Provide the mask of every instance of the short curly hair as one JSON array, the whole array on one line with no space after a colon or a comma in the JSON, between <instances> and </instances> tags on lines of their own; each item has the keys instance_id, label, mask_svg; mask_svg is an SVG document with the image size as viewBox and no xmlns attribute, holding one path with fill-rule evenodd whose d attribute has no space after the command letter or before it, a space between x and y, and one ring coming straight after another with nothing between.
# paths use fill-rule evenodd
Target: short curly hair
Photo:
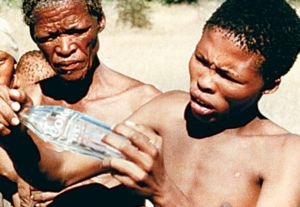
<instances>
[{"instance_id":1,"label":"short curly hair","mask_svg":"<svg viewBox=\"0 0 300 207\"><path fill-rule=\"evenodd\" d=\"M104 14L102 7L101 0L23 0L22 7L23 12L23 16L25 23L31 27L34 26L36 19L35 21L34 13L35 9L41 8L43 7L54 6L58 4L62 4L68 1L73 2L84 2L88 10L91 15L96 17L99 19L103 18Z\"/></svg>"},{"instance_id":2,"label":"short curly hair","mask_svg":"<svg viewBox=\"0 0 300 207\"><path fill-rule=\"evenodd\" d=\"M261 68L261 73L266 85L270 84L288 72L296 60L300 46L300 20L295 10L284 0L227 0L217 9L207 21L203 30L212 28L225 30L230 35L237 37L240 46L245 48L249 51L261 54L264 58Z\"/></svg>"}]
</instances>

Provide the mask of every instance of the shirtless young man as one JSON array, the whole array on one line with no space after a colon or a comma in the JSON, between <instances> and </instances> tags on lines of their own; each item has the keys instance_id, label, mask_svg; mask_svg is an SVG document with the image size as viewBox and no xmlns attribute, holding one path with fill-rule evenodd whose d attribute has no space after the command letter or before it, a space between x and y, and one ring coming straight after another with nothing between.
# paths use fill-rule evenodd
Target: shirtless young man
<instances>
[{"instance_id":1,"label":"shirtless young man","mask_svg":"<svg viewBox=\"0 0 300 207\"><path fill-rule=\"evenodd\" d=\"M122 183L149 197L155 206L166 207L202 207L296 207L300 206L300 137L289 132L262 115L258 108L258 102L262 95L274 92L280 83L280 79L292 66L299 52L300 38L300 21L295 11L284 0L226 0L216 11L206 23L201 37L189 62L190 84L190 92L174 91L163 94L142 107L123 123L116 126L115 131L127 137L132 143L116 141L108 136L105 140L125 154L127 159L113 158L104 162L104 167L113 168L120 172L113 175Z\"/></svg>"},{"instance_id":2,"label":"shirtless young man","mask_svg":"<svg viewBox=\"0 0 300 207\"><path fill-rule=\"evenodd\" d=\"M98 36L105 26L105 19L100 0L43 0L39 1L31 0L23 0L23 7L24 19L30 30L31 37L56 73L54 77L26 87L21 91L11 90L1 85L0 92L0 130L3 137L13 141L13 135L22 136L17 133L19 128L11 127L20 124L11 104L10 95L13 97L24 98L27 94L35 105L59 105L80 111L110 124L115 124L123 120L142 105L161 93L156 88L114 71L99 60L97 53L100 46ZM26 176L28 181L34 180L32 171L37 168L31 162L38 158L43 172L52 171L49 175L52 179L66 176L63 182L68 180L72 181L77 180L77 176L82 177L78 172L88 177L96 174L89 169L99 166L99 161L83 156L72 153L58 153L52 150L50 146L32 135L33 140L42 155L31 156L32 153L28 152L26 160L23 152L6 147L16 166L22 160L22 167L17 167L22 176ZM110 182L112 179L104 175L99 181L103 183ZM35 185L44 184L39 178Z\"/></svg>"}]
</instances>

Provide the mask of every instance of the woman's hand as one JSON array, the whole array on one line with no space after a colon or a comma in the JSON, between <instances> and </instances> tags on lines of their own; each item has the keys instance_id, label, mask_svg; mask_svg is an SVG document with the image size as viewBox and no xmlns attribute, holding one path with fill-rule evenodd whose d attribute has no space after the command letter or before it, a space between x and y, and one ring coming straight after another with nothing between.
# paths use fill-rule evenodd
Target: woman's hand
<instances>
[{"instance_id":1,"label":"woman's hand","mask_svg":"<svg viewBox=\"0 0 300 207\"><path fill-rule=\"evenodd\" d=\"M4 85L0 85L0 135L4 136L10 134L11 132L11 127L19 125L20 123L17 113L21 111L24 107L28 105L32 105L32 102L30 98L24 91L15 89L10 89L6 86Z\"/></svg>"}]
</instances>

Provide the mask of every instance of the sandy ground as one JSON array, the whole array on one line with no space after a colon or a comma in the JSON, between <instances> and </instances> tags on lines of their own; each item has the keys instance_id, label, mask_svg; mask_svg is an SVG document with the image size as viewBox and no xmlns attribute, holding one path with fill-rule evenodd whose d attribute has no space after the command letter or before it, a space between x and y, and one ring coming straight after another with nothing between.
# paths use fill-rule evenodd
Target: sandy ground
<instances>
[{"instance_id":1,"label":"sandy ground","mask_svg":"<svg viewBox=\"0 0 300 207\"><path fill-rule=\"evenodd\" d=\"M152 24L152 28L148 30L133 29L116 23L117 13L112 3L105 3L103 6L106 14L107 22L105 30L99 35L101 47L99 53L100 59L107 65L118 71L129 75L143 81L154 85L164 91L176 89L188 90L189 83L188 70L188 61L201 34L201 30L205 21L214 10L220 3L220 1L209 1L196 6L185 5L168 7L155 4L152 5L150 17ZM282 83L278 91L271 95L264 96L260 103L260 108L265 115L280 125L295 133L300 133L300 110L296 107L300 105L300 82L299 77L300 71L300 56L290 72L282 78ZM29 36L28 29L22 20L21 12L17 9L9 9L1 8L0 16L5 18L13 25L17 40L20 46L20 53L36 48ZM298 8L298 15L300 11Z\"/></svg>"}]
</instances>

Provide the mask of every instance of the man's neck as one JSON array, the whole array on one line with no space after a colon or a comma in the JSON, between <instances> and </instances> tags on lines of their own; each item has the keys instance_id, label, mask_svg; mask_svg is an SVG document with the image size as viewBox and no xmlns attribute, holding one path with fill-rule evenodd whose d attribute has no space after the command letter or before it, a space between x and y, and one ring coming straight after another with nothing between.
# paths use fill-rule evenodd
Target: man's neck
<instances>
[{"instance_id":1,"label":"man's neck","mask_svg":"<svg viewBox=\"0 0 300 207\"><path fill-rule=\"evenodd\" d=\"M58 76L53 76L55 77L40 82L41 89L44 96L47 96L53 99L66 101L66 102L71 104L75 103L79 101L86 96L88 92L93 80L93 76L96 70L100 63L98 58L96 57L92 66L88 71L86 75L83 79L72 81L66 80Z\"/></svg>"}]
</instances>

